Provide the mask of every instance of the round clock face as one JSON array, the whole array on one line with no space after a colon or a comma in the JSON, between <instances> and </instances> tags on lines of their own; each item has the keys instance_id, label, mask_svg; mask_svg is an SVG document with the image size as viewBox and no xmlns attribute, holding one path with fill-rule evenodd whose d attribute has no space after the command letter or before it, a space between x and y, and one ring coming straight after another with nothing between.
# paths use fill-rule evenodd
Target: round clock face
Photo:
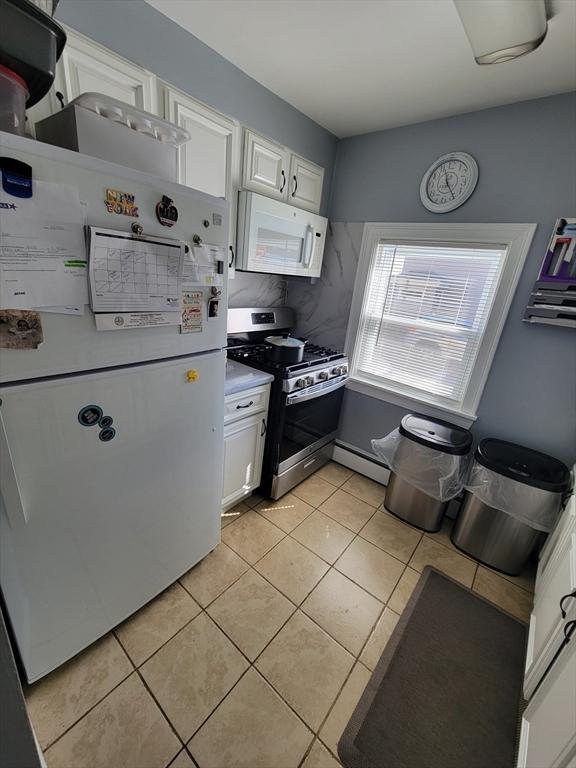
<instances>
[{"instance_id":1,"label":"round clock face","mask_svg":"<svg viewBox=\"0 0 576 768\"><path fill-rule=\"evenodd\" d=\"M453 210L463 204L470 196L474 190L478 179L478 165L471 155L461 152L455 152L444 155L436 160L430 167L422 179L420 190L421 201L428 210L437 213L443 213Z\"/></svg>"}]
</instances>

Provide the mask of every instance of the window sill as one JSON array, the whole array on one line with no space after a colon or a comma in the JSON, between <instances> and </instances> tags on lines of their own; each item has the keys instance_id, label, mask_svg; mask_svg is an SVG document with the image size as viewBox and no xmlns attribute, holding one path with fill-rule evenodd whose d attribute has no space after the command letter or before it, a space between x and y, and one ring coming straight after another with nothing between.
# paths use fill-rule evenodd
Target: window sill
<instances>
[{"instance_id":1,"label":"window sill","mask_svg":"<svg viewBox=\"0 0 576 768\"><path fill-rule=\"evenodd\" d=\"M406 395L391 391L357 378L350 376L347 381L346 388L359 393L429 416L444 419L469 429L477 419L476 415L457 410L451 409Z\"/></svg>"}]
</instances>

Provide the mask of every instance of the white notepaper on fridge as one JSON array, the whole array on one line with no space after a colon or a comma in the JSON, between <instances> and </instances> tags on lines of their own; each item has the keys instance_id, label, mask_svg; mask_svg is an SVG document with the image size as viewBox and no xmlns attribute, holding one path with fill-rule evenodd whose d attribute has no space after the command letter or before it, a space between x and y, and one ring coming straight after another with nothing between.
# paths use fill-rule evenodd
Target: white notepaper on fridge
<instances>
[{"instance_id":1,"label":"white notepaper on fridge","mask_svg":"<svg viewBox=\"0 0 576 768\"><path fill-rule=\"evenodd\" d=\"M223 246L207 244L193 245L189 252L185 257L185 264L183 282L185 286L199 285L208 286L223 286L223 273L218 271L220 261L223 265L228 257L227 249Z\"/></svg>"},{"instance_id":2,"label":"white notepaper on fridge","mask_svg":"<svg viewBox=\"0 0 576 768\"><path fill-rule=\"evenodd\" d=\"M88 302L87 259L84 232L84 211L74 187L50 182L34 181L32 198L17 198L0 190L0 309L27 309L47 307L81 307Z\"/></svg>"},{"instance_id":3,"label":"white notepaper on fridge","mask_svg":"<svg viewBox=\"0 0 576 768\"><path fill-rule=\"evenodd\" d=\"M184 246L181 241L153 236L132 236L128 233L96 227L90 227L89 277L91 305L94 312L164 312L180 310Z\"/></svg>"}]
</instances>

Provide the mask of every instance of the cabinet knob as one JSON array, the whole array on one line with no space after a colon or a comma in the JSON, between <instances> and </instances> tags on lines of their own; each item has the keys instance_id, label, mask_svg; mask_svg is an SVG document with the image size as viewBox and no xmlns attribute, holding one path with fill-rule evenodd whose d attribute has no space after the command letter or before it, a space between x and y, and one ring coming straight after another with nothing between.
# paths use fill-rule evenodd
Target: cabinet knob
<instances>
[{"instance_id":1,"label":"cabinet knob","mask_svg":"<svg viewBox=\"0 0 576 768\"><path fill-rule=\"evenodd\" d=\"M298 183L296 175L293 176L294 186L292 196L294 197L296 194L298 186Z\"/></svg>"},{"instance_id":2,"label":"cabinet knob","mask_svg":"<svg viewBox=\"0 0 576 768\"><path fill-rule=\"evenodd\" d=\"M286 183L286 175L284 171L284 170L281 171L282 179L283 179L282 184L280 188L280 192L282 193L285 187Z\"/></svg>"}]
</instances>

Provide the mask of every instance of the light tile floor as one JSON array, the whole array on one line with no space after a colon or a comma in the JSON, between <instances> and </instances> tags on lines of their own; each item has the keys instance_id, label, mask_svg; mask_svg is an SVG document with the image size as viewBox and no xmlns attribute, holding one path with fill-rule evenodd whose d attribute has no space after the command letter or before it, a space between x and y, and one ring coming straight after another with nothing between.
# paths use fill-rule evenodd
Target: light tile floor
<instances>
[{"instance_id":1,"label":"light tile floor","mask_svg":"<svg viewBox=\"0 0 576 768\"><path fill-rule=\"evenodd\" d=\"M431 564L526 621L532 606L533 570L514 578L499 575L456 550L449 539L451 520L437 534L425 534L390 515L383 507L385 487L332 462L275 503L253 496L224 515L221 545L178 582L102 640L26 691L29 712L50 768L266 768L338 768L337 742L424 568Z\"/></svg>"}]
</instances>

